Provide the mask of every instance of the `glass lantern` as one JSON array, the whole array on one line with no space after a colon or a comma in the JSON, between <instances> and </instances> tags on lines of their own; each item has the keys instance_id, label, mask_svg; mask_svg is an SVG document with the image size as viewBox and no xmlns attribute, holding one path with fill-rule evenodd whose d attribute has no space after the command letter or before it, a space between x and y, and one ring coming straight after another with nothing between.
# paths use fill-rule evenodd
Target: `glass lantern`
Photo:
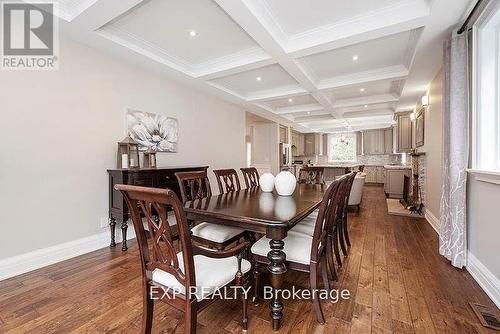
<instances>
[{"instance_id":1,"label":"glass lantern","mask_svg":"<svg viewBox=\"0 0 500 334\"><path fill-rule=\"evenodd\" d=\"M128 136L118 143L117 160L117 168L127 169L130 168L139 168L139 150L138 143L133 139L129 136Z\"/></svg>"},{"instance_id":2,"label":"glass lantern","mask_svg":"<svg viewBox=\"0 0 500 334\"><path fill-rule=\"evenodd\" d=\"M156 151L150 147L144 152L143 159L143 168L156 168L157 164L156 163Z\"/></svg>"}]
</instances>

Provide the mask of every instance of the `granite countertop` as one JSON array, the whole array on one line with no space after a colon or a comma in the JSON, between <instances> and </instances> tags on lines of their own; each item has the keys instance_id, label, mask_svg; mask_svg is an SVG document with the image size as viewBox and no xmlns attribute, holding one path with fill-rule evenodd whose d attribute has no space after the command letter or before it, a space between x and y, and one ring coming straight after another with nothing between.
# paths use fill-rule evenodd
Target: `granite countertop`
<instances>
[{"instance_id":1,"label":"granite countertop","mask_svg":"<svg viewBox=\"0 0 500 334\"><path fill-rule=\"evenodd\" d=\"M360 164L354 163L347 163L345 164L323 164L313 165L316 167L333 168L355 168L360 166Z\"/></svg>"},{"instance_id":2,"label":"granite countertop","mask_svg":"<svg viewBox=\"0 0 500 334\"><path fill-rule=\"evenodd\" d=\"M407 165L384 165L384 168L388 169L399 170L404 170L411 169L411 167Z\"/></svg>"}]
</instances>

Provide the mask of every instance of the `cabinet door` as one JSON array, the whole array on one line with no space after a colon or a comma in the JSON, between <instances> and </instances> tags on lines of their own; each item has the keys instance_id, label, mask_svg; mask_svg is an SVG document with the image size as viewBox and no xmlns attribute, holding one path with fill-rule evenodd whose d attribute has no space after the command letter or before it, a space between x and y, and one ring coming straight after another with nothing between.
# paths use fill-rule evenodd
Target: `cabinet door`
<instances>
[{"instance_id":1,"label":"cabinet door","mask_svg":"<svg viewBox=\"0 0 500 334\"><path fill-rule=\"evenodd\" d=\"M373 154L372 149L373 137L371 132L369 131L364 131L363 134L363 151L364 155L368 155Z\"/></svg>"},{"instance_id":2,"label":"cabinet door","mask_svg":"<svg viewBox=\"0 0 500 334\"><path fill-rule=\"evenodd\" d=\"M362 132L358 131L357 133L356 131L356 155L361 155L363 154L362 149Z\"/></svg>"},{"instance_id":3,"label":"cabinet door","mask_svg":"<svg viewBox=\"0 0 500 334\"><path fill-rule=\"evenodd\" d=\"M406 152L412 150L412 123L410 113L406 114L398 115L398 152Z\"/></svg>"},{"instance_id":4,"label":"cabinet door","mask_svg":"<svg viewBox=\"0 0 500 334\"><path fill-rule=\"evenodd\" d=\"M377 130L375 131L376 143L376 154L385 154L384 135L385 137L384 130Z\"/></svg>"},{"instance_id":5,"label":"cabinet door","mask_svg":"<svg viewBox=\"0 0 500 334\"><path fill-rule=\"evenodd\" d=\"M306 156L314 155L315 145L315 141L314 134L305 134L304 137L304 152Z\"/></svg>"},{"instance_id":6,"label":"cabinet door","mask_svg":"<svg viewBox=\"0 0 500 334\"><path fill-rule=\"evenodd\" d=\"M384 130L384 142L385 150L384 148L385 154L392 154L393 152L393 129L391 128Z\"/></svg>"},{"instance_id":7,"label":"cabinet door","mask_svg":"<svg viewBox=\"0 0 500 334\"><path fill-rule=\"evenodd\" d=\"M299 134L298 137L298 142L297 151L299 156L304 156L304 136L303 134Z\"/></svg>"},{"instance_id":8,"label":"cabinet door","mask_svg":"<svg viewBox=\"0 0 500 334\"><path fill-rule=\"evenodd\" d=\"M377 183L381 183L381 184L385 183L385 171L384 167L377 167Z\"/></svg>"}]
</instances>

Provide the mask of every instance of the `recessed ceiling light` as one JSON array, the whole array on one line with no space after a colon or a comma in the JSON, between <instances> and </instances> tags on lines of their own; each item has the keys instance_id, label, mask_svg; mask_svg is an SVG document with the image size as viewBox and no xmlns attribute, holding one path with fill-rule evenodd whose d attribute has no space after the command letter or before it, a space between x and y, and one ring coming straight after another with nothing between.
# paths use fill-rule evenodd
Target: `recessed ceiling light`
<instances>
[{"instance_id":1,"label":"recessed ceiling light","mask_svg":"<svg viewBox=\"0 0 500 334\"><path fill-rule=\"evenodd\" d=\"M369 106L365 104L364 107L365 108L367 108Z\"/></svg>"},{"instance_id":2,"label":"recessed ceiling light","mask_svg":"<svg viewBox=\"0 0 500 334\"><path fill-rule=\"evenodd\" d=\"M307 112L308 115L312 114L310 113L312 112Z\"/></svg>"},{"instance_id":3,"label":"recessed ceiling light","mask_svg":"<svg viewBox=\"0 0 500 334\"><path fill-rule=\"evenodd\" d=\"M360 92L364 92L366 90L364 88L360 88Z\"/></svg>"},{"instance_id":4,"label":"recessed ceiling light","mask_svg":"<svg viewBox=\"0 0 500 334\"><path fill-rule=\"evenodd\" d=\"M262 79L259 75L257 78L256 76L256 81L261 81Z\"/></svg>"},{"instance_id":5,"label":"recessed ceiling light","mask_svg":"<svg viewBox=\"0 0 500 334\"><path fill-rule=\"evenodd\" d=\"M353 61L357 61L359 59L358 55L353 55L352 59Z\"/></svg>"},{"instance_id":6,"label":"recessed ceiling light","mask_svg":"<svg viewBox=\"0 0 500 334\"><path fill-rule=\"evenodd\" d=\"M194 30L190 30L189 32L189 36L193 38L197 36L197 32Z\"/></svg>"},{"instance_id":7,"label":"recessed ceiling light","mask_svg":"<svg viewBox=\"0 0 500 334\"><path fill-rule=\"evenodd\" d=\"M293 102L293 100L294 99L290 98L289 97L288 102L292 103L290 102Z\"/></svg>"}]
</instances>

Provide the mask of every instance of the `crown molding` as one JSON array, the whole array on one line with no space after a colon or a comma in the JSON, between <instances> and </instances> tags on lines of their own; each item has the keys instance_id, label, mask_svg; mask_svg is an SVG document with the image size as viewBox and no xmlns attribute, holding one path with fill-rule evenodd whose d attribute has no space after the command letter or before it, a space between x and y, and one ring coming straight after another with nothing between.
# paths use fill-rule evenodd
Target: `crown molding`
<instances>
[{"instance_id":1,"label":"crown molding","mask_svg":"<svg viewBox=\"0 0 500 334\"><path fill-rule=\"evenodd\" d=\"M280 98L286 98L307 93L309 92L297 85L292 85L290 86L285 86L274 89L267 90L255 92L248 94L246 100L249 102L263 102Z\"/></svg>"},{"instance_id":2,"label":"crown molding","mask_svg":"<svg viewBox=\"0 0 500 334\"><path fill-rule=\"evenodd\" d=\"M372 95L363 97L355 98L343 99L337 100L334 104L334 108L340 108L360 105L369 104L383 103L390 102L396 102L399 98L391 94L381 94L377 95Z\"/></svg>"},{"instance_id":3,"label":"crown molding","mask_svg":"<svg viewBox=\"0 0 500 334\"><path fill-rule=\"evenodd\" d=\"M343 87L378 81L389 80L397 80L405 78L408 76L409 72L408 68L403 65L395 65L392 66L354 73L353 74L343 75L321 80L318 85L318 90L323 91Z\"/></svg>"},{"instance_id":4,"label":"crown molding","mask_svg":"<svg viewBox=\"0 0 500 334\"><path fill-rule=\"evenodd\" d=\"M156 45L144 39L117 27L110 25L106 25L94 31L99 35L149 58L165 65L175 70L183 73L193 78L202 78L207 80L248 70L276 63L261 47L256 47L248 49L200 63L192 64L178 57L170 55L167 51Z\"/></svg>"},{"instance_id":5,"label":"crown molding","mask_svg":"<svg viewBox=\"0 0 500 334\"><path fill-rule=\"evenodd\" d=\"M321 115L303 116L296 117L294 118L294 122L305 124L317 121L332 120L337 120L330 114L325 114Z\"/></svg>"},{"instance_id":6,"label":"crown molding","mask_svg":"<svg viewBox=\"0 0 500 334\"><path fill-rule=\"evenodd\" d=\"M54 12L55 16L60 18L68 22L71 22L77 17L85 11L91 6L95 4L99 0L59 0L54 2ZM23 2L30 3L34 3L31 1L23 0ZM36 6L36 3L33 4Z\"/></svg>"},{"instance_id":7,"label":"crown molding","mask_svg":"<svg viewBox=\"0 0 500 334\"><path fill-rule=\"evenodd\" d=\"M324 108L321 104L317 103L313 103L309 104L306 104L293 106L277 108L275 109L275 113L280 114L287 114L296 113L307 112L323 110Z\"/></svg>"},{"instance_id":8,"label":"crown molding","mask_svg":"<svg viewBox=\"0 0 500 334\"><path fill-rule=\"evenodd\" d=\"M372 110L353 112L347 112L343 113L343 117L346 118L357 118L364 117L379 116L383 116L387 115L388 116L392 116L394 113L394 111L390 109L374 109L376 110Z\"/></svg>"},{"instance_id":9,"label":"crown molding","mask_svg":"<svg viewBox=\"0 0 500 334\"><path fill-rule=\"evenodd\" d=\"M412 30L410 34L404 58L404 63L407 69L411 69L416 53L417 48L418 44L419 41L423 31L423 28L417 28L419 29Z\"/></svg>"}]
</instances>

